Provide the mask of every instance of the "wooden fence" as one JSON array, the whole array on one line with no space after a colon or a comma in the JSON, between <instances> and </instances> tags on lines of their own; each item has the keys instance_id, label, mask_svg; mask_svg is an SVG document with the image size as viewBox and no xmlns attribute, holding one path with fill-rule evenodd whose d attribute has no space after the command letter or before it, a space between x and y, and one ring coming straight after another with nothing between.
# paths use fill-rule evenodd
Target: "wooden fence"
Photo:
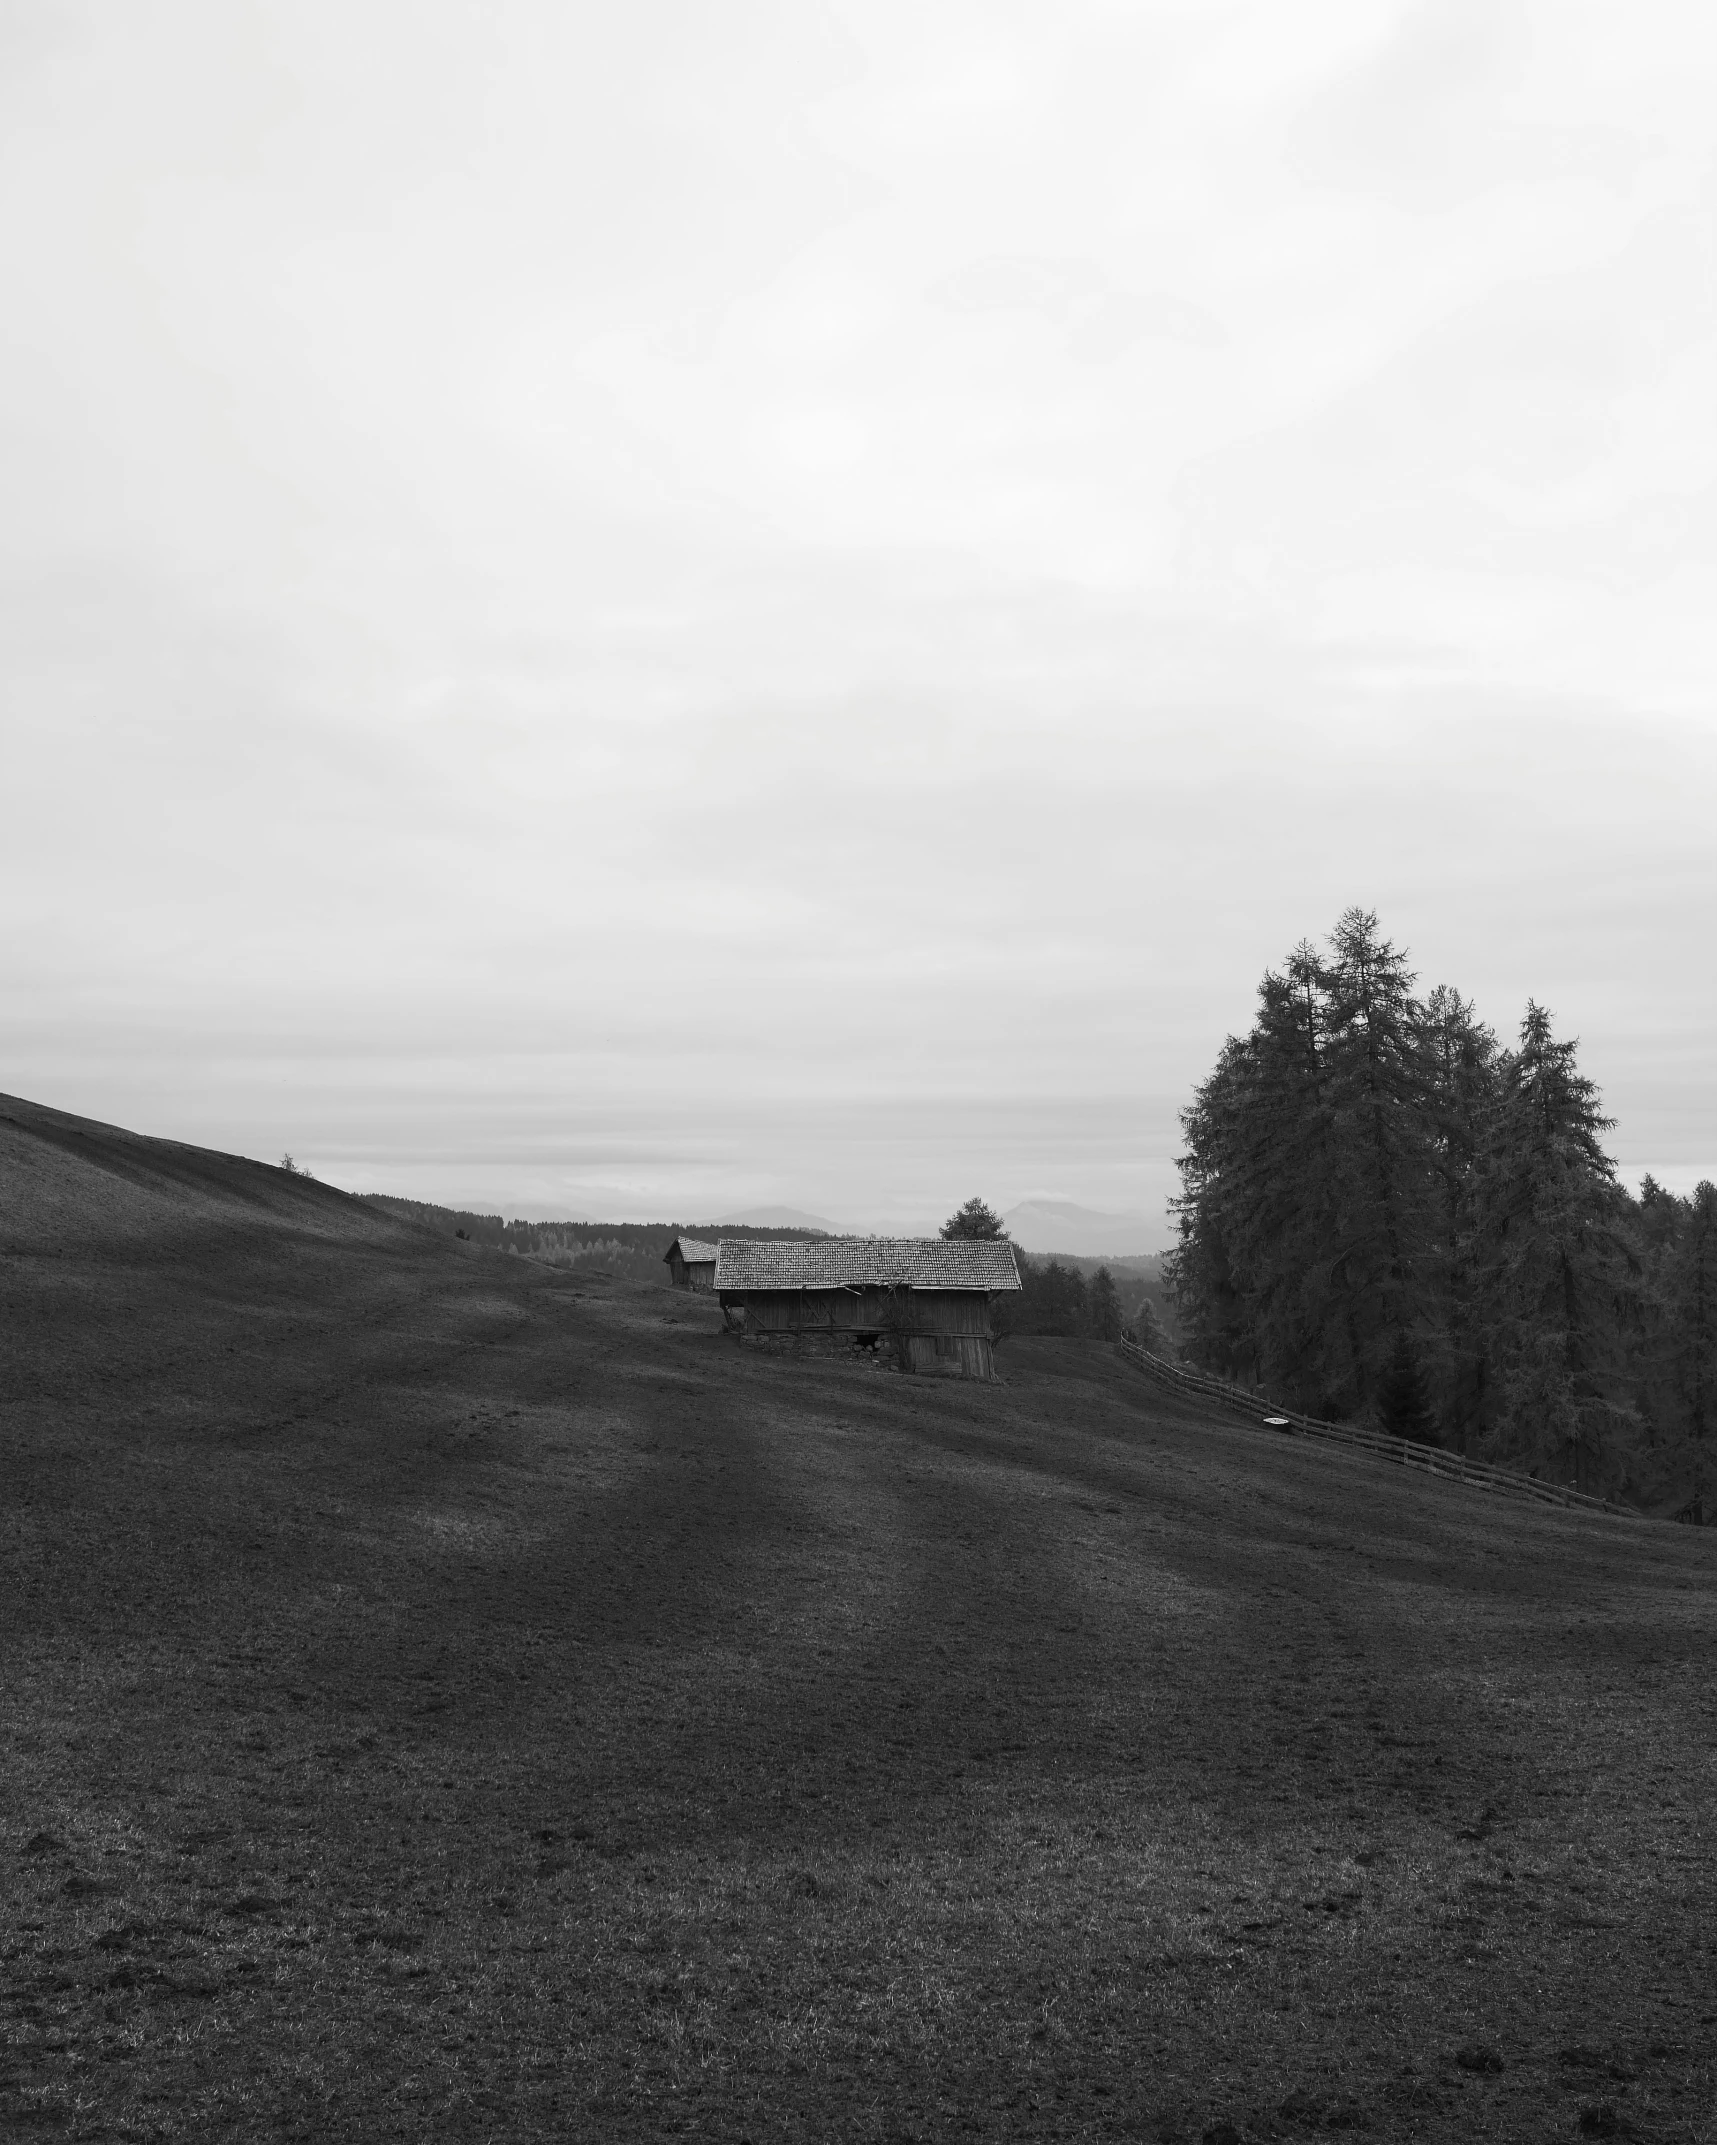
<instances>
[{"instance_id":1,"label":"wooden fence","mask_svg":"<svg viewBox=\"0 0 1717 2145\"><path fill-rule=\"evenodd\" d=\"M1170 1362L1128 1341L1115 1344L1128 1363L1172 1388L1209 1397L1281 1433L1309 1437L1363 1451L1381 1459L1494 1492L1527 1498L1541 1503L1621 1517L1638 1517L1618 1506L1591 1495L1411 1441L1349 1425L1325 1422L1272 1404L1260 1394Z\"/></svg>"}]
</instances>

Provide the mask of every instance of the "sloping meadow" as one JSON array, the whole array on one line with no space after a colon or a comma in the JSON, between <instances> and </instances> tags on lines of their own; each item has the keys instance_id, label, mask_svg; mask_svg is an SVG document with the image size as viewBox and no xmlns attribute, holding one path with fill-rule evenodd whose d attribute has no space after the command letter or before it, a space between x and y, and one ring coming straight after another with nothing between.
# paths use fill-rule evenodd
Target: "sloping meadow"
<instances>
[{"instance_id":1,"label":"sloping meadow","mask_svg":"<svg viewBox=\"0 0 1717 2145\"><path fill-rule=\"evenodd\" d=\"M709 1303L544 1268L373 1221L343 1238L314 1203L284 1211L244 1257L205 1257L211 1236L140 1225L123 1261L8 1237L0 1471L5 2011L0 2127L86 2137L1245 2138L1704 2137L1717 2090L1717 1926L1710 1851L1717 1604L1709 1534L1525 1508L1269 1437L1156 1391L1092 1343L1009 1340L992 1389L754 1355L724 1339ZM61 1204L90 1193L71 1154Z\"/></svg>"}]
</instances>

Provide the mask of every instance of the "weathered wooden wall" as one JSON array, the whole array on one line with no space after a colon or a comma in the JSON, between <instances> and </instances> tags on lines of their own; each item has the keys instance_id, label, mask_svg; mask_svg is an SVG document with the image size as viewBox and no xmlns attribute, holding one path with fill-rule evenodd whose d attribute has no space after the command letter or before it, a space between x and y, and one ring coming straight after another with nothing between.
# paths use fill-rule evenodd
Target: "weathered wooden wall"
<instances>
[{"instance_id":1,"label":"weathered wooden wall","mask_svg":"<svg viewBox=\"0 0 1717 2145\"><path fill-rule=\"evenodd\" d=\"M901 1367L924 1375L958 1375L989 1381L995 1376L988 1298L982 1291L863 1288L721 1292L724 1312L743 1308L746 1334L754 1337L849 1338L855 1343L877 1341L895 1351Z\"/></svg>"},{"instance_id":2,"label":"weathered wooden wall","mask_svg":"<svg viewBox=\"0 0 1717 2145\"><path fill-rule=\"evenodd\" d=\"M867 1288L851 1289L723 1292L723 1304L744 1305L748 1332L827 1332L878 1333L898 1331L921 1335L990 1337L988 1299L981 1291L892 1290Z\"/></svg>"},{"instance_id":3,"label":"weathered wooden wall","mask_svg":"<svg viewBox=\"0 0 1717 2145\"><path fill-rule=\"evenodd\" d=\"M988 1334L923 1335L914 1333L909 1340L911 1371L927 1375L958 1375L990 1382L994 1376L993 1343Z\"/></svg>"}]
</instances>

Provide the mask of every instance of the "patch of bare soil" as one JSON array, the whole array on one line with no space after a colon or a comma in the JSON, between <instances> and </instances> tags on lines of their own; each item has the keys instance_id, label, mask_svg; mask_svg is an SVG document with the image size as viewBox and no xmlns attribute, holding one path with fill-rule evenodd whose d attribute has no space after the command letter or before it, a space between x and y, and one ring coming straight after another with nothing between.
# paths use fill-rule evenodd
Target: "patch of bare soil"
<instances>
[{"instance_id":1,"label":"patch of bare soil","mask_svg":"<svg viewBox=\"0 0 1717 2145\"><path fill-rule=\"evenodd\" d=\"M0 1103L0 2132L80 2138L1126 2139L1709 2140L1717 2097L1717 1890L1712 1867L1717 1591L1710 1534L1515 1505L1233 1424L1162 1394L1096 1347L1011 1340L993 1389L746 1351L707 1302L548 1270L424 1234L302 1179Z\"/></svg>"}]
</instances>

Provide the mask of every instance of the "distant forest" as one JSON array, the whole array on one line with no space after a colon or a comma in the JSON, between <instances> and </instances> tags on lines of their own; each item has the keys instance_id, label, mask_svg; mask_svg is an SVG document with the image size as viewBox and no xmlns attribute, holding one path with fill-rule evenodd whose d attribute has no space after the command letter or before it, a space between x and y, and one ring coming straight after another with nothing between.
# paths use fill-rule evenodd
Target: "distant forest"
<instances>
[{"instance_id":1,"label":"distant forest","mask_svg":"<svg viewBox=\"0 0 1717 2145\"><path fill-rule=\"evenodd\" d=\"M1442 985L1419 999L1407 955L1382 936L1374 913L1349 909L1321 952L1304 941L1261 983L1251 1032L1229 1040L1185 1113L1178 1246L1166 1262L1186 1355L1201 1366L1328 1419L1354 1419L1660 1508L1712 1505L1711 1436L1717 1399L1717 1192L1708 1181L1683 1198L1646 1179L1637 1199L1622 1186L1601 1141L1612 1122L1547 1010L1529 1002L1515 1045L1504 1047L1457 990Z\"/></svg>"},{"instance_id":2,"label":"distant forest","mask_svg":"<svg viewBox=\"0 0 1717 2145\"><path fill-rule=\"evenodd\" d=\"M1162 1255L1111 1260L1063 1255L1039 1259L1015 1249L1023 1286L1019 1297L995 1297L992 1310L996 1332L1110 1340L1130 1337L1156 1352L1170 1351L1179 1326L1162 1270Z\"/></svg>"},{"instance_id":3,"label":"distant forest","mask_svg":"<svg viewBox=\"0 0 1717 2145\"><path fill-rule=\"evenodd\" d=\"M501 1216L476 1214L382 1194L367 1194L366 1201L405 1220L416 1222L445 1234L462 1234L471 1241L561 1267L583 1266L611 1276L669 1285L664 1256L676 1235L774 1240L813 1240L820 1232L799 1229L686 1223L643 1224L506 1221Z\"/></svg>"}]
</instances>

